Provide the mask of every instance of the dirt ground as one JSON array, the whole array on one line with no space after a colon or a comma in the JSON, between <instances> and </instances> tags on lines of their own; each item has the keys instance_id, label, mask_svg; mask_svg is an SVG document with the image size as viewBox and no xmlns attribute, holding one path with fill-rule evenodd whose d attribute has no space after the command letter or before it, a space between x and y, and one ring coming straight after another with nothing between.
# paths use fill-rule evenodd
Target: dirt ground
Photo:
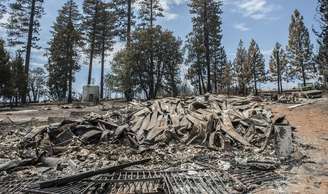
<instances>
[{"instance_id":1,"label":"dirt ground","mask_svg":"<svg viewBox=\"0 0 328 194\"><path fill-rule=\"evenodd\" d=\"M89 113L93 112L101 114L105 114L108 110L114 110L118 107L125 106L127 103L110 101L94 106L89 106L81 104L57 105L34 105L22 107L13 108L13 109L4 108L0 108L0 125L2 121L3 122L26 123L31 123L32 119L32 124L41 125L45 125L60 121L65 118L72 118L76 119L80 118Z\"/></svg>"},{"instance_id":2,"label":"dirt ground","mask_svg":"<svg viewBox=\"0 0 328 194\"><path fill-rule=\"evenodd\" d=\"M285 114L292 125L296 127L296 136L300 138L302 142L311 146L306 150L306 154L310 163L306 163L292 169L292 176L287 181L287 192L290 193L324 194L328 194L328 99L326 95L323 99L313 104L307 105L290 110L287 108L291 105L286 105L278 104L272 105L273 112L280 112Z\"/></svg>"}]
</instances>

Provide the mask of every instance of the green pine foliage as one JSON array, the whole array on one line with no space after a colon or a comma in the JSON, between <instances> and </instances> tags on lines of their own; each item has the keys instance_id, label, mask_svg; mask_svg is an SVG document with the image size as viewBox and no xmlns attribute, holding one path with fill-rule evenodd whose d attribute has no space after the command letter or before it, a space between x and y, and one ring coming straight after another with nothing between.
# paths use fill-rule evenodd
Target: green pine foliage
<instances>
[{"instance_id":1,"label":"green pine foliage","mask_svg":"<svg viewBox=\"0 0 328 194\"><path fill-rule=\"evenodd\" d=\"M59 11L59 14L52 28L52 37L49 43L48 56L49 61L47 65L47 69L49 74L48 85L50 93L50 96L54 99L62 101L66 99L70 103L72 100L72 84L74 80L75 73L80 70L79 57L80 48L83 46L82 38L81 25L81 20L82 16L79 12L77 4L72 0L68 0L64 5Z\"/></svg>"},{"instance_id":2,"label":"green pine foliage","mask_svg":"<svg viewBox=\"0 0 328 194\"><path fill-rule=\"evenodd\" d=\"M316 57L316 61L319 65L319 71L323 78L323 82L327 89L328 77L328 0L318 0L318 11L320 16L319 21L320 19L320 31L316 32L317 38L318 37L317 41L319 45L319 51Z\"/></svg>"},{"instance_id":3,"label":"green pine foliage","mask_svg":"<svg viewBox=\"0 0 328 194\"><path fill-rule=\"evenodd\" d=\"M266 79L265 62L263 54L262 54L258 45L255 41L256 40L252 39L248 50L248 56L247 60L249 69L250 67L252 78L250 79L252 79L254 90L254 94L257 95L258 95L258 85L260 82L264 82Z\"/></svg>"},{"instance_id":4,"label":"green pine foliage","mask_svg":"<svg viewBox=\"0 0 328 194\"><path fill-rule=\"evenodd\" d=\"M269 80L273 82L277 82L277 89L278 93L281 93L283 90L283 81L288 81L288 62L287 55L285 51L282 47L280 43L277 42L272 52L272 54L270 58L269 67Z\"/></svg>"},{"instance_id":5,"label":"green pine foliage","mask_svg":"<svg viewBox=\"0 0 328 194\"><path fill-rule=\"evenodd\" d=\"M313 63L313 59L312 54L313 47L310 42L309 32L303 21L303 17L299 11L296 9L291 17L291 22L289 27L289 31L288 50L287 48L289 61L291 65L289 73L289 76L295 78L303 80L303 85L305 86L308 79L312 78L311 74L315 71Z\"/></svg>"}]
</instances>

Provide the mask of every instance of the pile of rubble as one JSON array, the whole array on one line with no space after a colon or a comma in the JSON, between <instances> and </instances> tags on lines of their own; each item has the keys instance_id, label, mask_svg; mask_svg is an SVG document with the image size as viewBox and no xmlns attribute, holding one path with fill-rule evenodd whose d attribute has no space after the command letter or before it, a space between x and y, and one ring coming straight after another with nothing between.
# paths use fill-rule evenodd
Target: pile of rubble
<instances>
[{"instance_id":1,"label":"pile of rubble","mask_svg":"<svg viewBox=\"0 0 328 194\"><path fill-rule=\"evenodd\" d=\"M66 120L58 124L47 126L42 126L34 129L25 136L22 142L26 146L42 142L40 138L49 138L48 141L52 146L65 146L77 139L84 144L93 144L101 142L118 143L124 144L136 148L144 148L158 143L173 144L181 143L186 145L195 144L206 146L212 149L219 150L224 150L226 146L246 147L263 150L268 146L273 146L276 141L280 130L291 132L291 127L283 115L276 115L276 118L269 109L264 108L264 105L251 101L246 98L226 98L222 96L216 96L212 95L203 97L182 99L176 98L167 98L144 103L130 103L134 111L125 109L122 111L111 112L105 115L90 114L82 120Z\"/></svg>"},{"instance_id":2,"label":"pile of rubble","mask_svg":"<svg viewBox=\"0 0 328 194\"><path fill-rule=\"evenodd\" d=\"M284 115L279 114L275 115L263 104L255 102L248 98L207 95L207 96L184 98L168 98L145 102L132 102L128 107L101 115L93 113L79 120L67 120L47 126L36 127L27 132L23 129L12 131L1 135L0 152L0 157L10 159L0 162L0 178L7 183L18 179L22 181L16 188L26 185L26 177L37 178L36 185L29 186L29 191L41 189L40 183L54 179L52 187L63 189L59 186L73 187L70 183L78 181L81 187L90 189L90 181L94 184L99 178L109 185L120 182L121 176L116 177L115 173L123 173L122 169L137 164L138 171L150 174L147 178L134 174L122 183L146 181L154 181L163 187L162 192L184 193L179 191L187 191L179 184L193 180L196 188L201 188L196 184L210 185L213 192L206 193L217 193L214 187L219 185L220 193L228 193L233 190L245 191L254 188L253 182L260 183L273 180L279 177L274 171L281 163L282 159L288 159L294 151L293 136L293 128L286 119ZM93 170L128 163L132 161L144 161L122 166L111 171L99 171L102 173L86 173L90 176L81 176L81 171ZM67 176L72 174L80 175L63 184L58 184L58 177ZM169 183L176 175L167 173L173 169L181 176L180 183ZM247 182L246 178L238 178L248 171L254 174L254 178ZM186 178L190 170L201 177L196 180ZM209 170L207 174L198 174L203 169ZM83 180L94 177L86 184ZM146 166L144 158L150 158ZM200 193L199 190L190 193ZM238 183L238 187L232 186ZM222 181L218 178L223 176Z\"/></svg>"}]
</instances>

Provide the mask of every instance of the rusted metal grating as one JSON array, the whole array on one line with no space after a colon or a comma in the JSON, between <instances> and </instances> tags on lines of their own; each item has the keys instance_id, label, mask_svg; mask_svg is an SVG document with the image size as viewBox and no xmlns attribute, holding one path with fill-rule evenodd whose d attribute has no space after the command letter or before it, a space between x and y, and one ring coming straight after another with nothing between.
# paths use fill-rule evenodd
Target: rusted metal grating
<instances>
[{"instance_id":1,"label":"rusted metal grating","mask_svg":"<svg viewBox=\"0 0 328 194\"><path fill-rule=\"evenodd\" d=\"M254 169L250 167L246 166L234 165L231 169L226 172L224 171L219 171L221 172L231 179L234 183L235 184L234 189L238 188L238 190L245 192L254 189L255 186L258 185L271 182L282 178L279 174L275 173L273 169L264 170ZM207 167L215 171L215 170L219 169L217 166L212 164L198 161L195 161L195 163L205 167ZM237 187L235 186L240 185Z\"/></svg>"},{"instance_id":2,"label":"rusted metal grating","mask_svg":"<svg viewBox=\"0 0 328 194\"><path fill-rule=\"evenodd\" d=\"M225 187L223 182L221 178L223 176L220 173L212 170L190 170L188 171L124 171L116 173L112 175L113 180L127 179L133 180L134 179L161 178L164 184L162 191L166 193L178 194L191 193L226 193Z\"/></svg>"},{"instance_id":3,"label":"rusted metal grating","mask_svg":"<svg viewBox=\"0 0 328 194\"><path fill-rule=\"evenodd\" d=\"M116 179L112 176L104 176L97 179L98 180L93 180L89 187L87 191L96 191L96 193L103 193L114 194L119 193L130 194L134 193L153 194L162 194L166 193L165 190L166 186L163 178L139 178L135 179L127 178L120 179Z\"/></svg>"},{"instance_id":4,"label":"rusted metal grating","mask_svg":"<svg viewBox=\"0 0 328 194\"><path fill-rule=\"evenodd\" d=\"M175 194L196 193L194 194L203 193L211 194L222 193L228 193L225 189L225 185L221 179L222 175L222 174L219 173L214 171L204 170L206 171L200 171L196 172L194 171L190 171L187 173L176 173L178 174L168 173L166 175L166 179L169 185L170 192Z\"/></svg>"},{"instance_id":5,"label":"rusted metal grating","mask_svg":"<svg viewBox=\"0 0 328 194\"><path fill-rule=\"evenodd\" d=\"M128 194L132 193L155 194L159 194L166 193L171 194L208 193L206 194L228 193L226 188L227 182L223 178L223 172L213 169L208 169L181 171L162 171L132 170L120 171L110 174L101 175L75 183L59 187L54 187L43 189L39 189L35 179L16 181L0 182L1 193L22 193L59 194L71 193L69 194L88 193L117 194L120 193ZM280 178L280 176L272 171L265 171L241 168L236 168L229 171L229 174L246 188L250 189L253 185L275 180Z\"/></svg>"},{"instance_id":6,"label":"rusted metal grating","mask_svg":"<svg viewBox=\"0 0 328 194\"><path fill-rule=\"evenodd\" d=\"M110 174L107 174L95 177L91 179L86 179L77 183L72 184L59 187L55 187L44 189L39 189L38 184L31 182L23 182L24 186L18 191L27 193L54 194L60 193L61 194L69 193L73 194L82 193L92 193L113 194L122 193L127 194L131 193L156 194L169 193L167 194L204 193L212 194L221 193L227 193L225 189L224 184L221 178L222 175L218 172L211 170L201 170L179 171L155 171L133 170L121 171Z\"/></svg>"},{"instance_id":7,"label":"rusted metal grating","mask_svg":"<svg viewBox=\"0 0 328 194\"><path fill-rule=\"evenodd\" d=\"M245 169L234 169L229 172L231 175L232 176L237 179L246 186L249 187L255 184L259 185L260 184L272 181L279 179L281 179L281 176L271 170L263 170Z\"/></svg>"},{"instance_id":8,"label":"rusted metal grating","mask_svg":"<svg viewBox=\"0 0 328 194\"><path fill-rule=\"evenodd\" d=\"M38 180L39 179L34 178L34 179L16 180L6 181L0 182L0 193L19 193L21 192L29 186Z\"/></svg>"}]
</instances>

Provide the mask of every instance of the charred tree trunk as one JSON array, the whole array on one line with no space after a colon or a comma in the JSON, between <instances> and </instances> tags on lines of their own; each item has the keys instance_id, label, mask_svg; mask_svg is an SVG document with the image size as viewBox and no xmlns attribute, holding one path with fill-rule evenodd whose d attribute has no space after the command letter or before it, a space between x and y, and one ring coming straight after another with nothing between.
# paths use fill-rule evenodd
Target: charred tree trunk
<instances>
[{"instance_id":1,"label":"charred tree trunk","mask_svg":"<svg viewBox=\"0 0 328 194\"><path fill-rule=\"evenodd\" d=\"M214 75L213 73L214 79L214 84L213 82L214 86L214 90L217 95L218 91L218 87L217 72L217 68L215 65L216 68L214 70Z\"/></svg>"},{"instance_id":2,"label":"charred tree trunk","mask_svg":"<svg viewBox=\"0 0 328 194\"><path fill-rule=\"evenodd\" d=\"M151 65L150 72L150 79L151 77L150 84L150 98L153 99L156 97L155 91L155 87L154 68L154 61L153 44L153 0L150 0L151 5L150 6L150 39L150 61Z\"/></svg>"},{"instance_id":3,"label":"charred tree trunk","mask_svg":"<svg viewBox=\"0 0 328 194\"><path fill-rule=\"evenodd\" d=\"M279 51L276 52L277 66L277 73L278 87L278 94L281 94L282 90L281 92L281 80L282 82L281 75L280 60L279 55Z\"/></svg>"},{"instance_id":4,"label":"charred tree trunk","mask_svg":"<svg viewBox=\"0 0 328 194\"><path fill-rule=\"evenodd\" d=\"M301 61L301 68L302 74L303 84L304 88L306 85L306 75L305 70L304 63L305 62Z\"/></svg>"},{"instance_id":5,"label":"charred tree trunk","mask_svg":"<svg viewBox=\"0 0 328 194\"><path fill-rule=\"evenodd\" d=\"M201 78L199 74L198 75L198 83L199 91L199 95L202 95L202 89Z\"/></svg>"},{"instance_id":6,"label":"charred tree trunk","mask_svg":"<svg viewBox=\"0 0 328 194\"><path fill-rule=\"evenodd\" d=\"M127 21L128 21L127 24L127 47L128 49L131 45L131 34L132 18L132 0L128 0L128 4ZM125 92L124 90L124 94L127 101L131 101L133 98L133 89L129 87Z\"/></svg>"},{"instance_id":7,"label":"charred tree trunk","mask_svg":"<svg viewBox=\"0 0 328 194\"><path fill-rule=\"evenodd\" d=\"M100 99L103 99L104 97L104 71L105 55L105 41L103 38L102 45L101 60L101 72L100 87ZM104 35L103 37L105 37Z\"/></svg>"},{"instance_id":8,"label":"charred tree trunk","mask_svg":"<svg viewBox=\"0 0 328 194\"><path fill-rule=\"evenodd\" d=\"M29 20L28 37L26 48L25 68L26 80L25 84L26 92L21 96L23 97L22 100L23 103L26 103L27 99L25 98L27 97L26 94L28 91L28 85L29 73L30 59L32 46L33 34L34 21L35 13L35 8L36 0L32 0L31 5L30 16Z\"/></svg>"},{"instance_id":9,"label":"charred tree trunk","mask_svg":"<svg viewBox=\"0 0 328 194\"><path fill-rule=\"evenodd\" d=\"M253 61L253 69L252 67L253 73L254 84L254 88L255 96L257 96L258 95L257 82L256 65L255 61L254 63ZM252 57L255 59L255 56Z\"/></svg>"},{"instance_id":10,"label":"charred tree trunk","mask_svg":"<svg viewBox=\"0 0 328 194\"><path fill-rule=\"evenodd\" d=\"M127 47L130 47L131 43L131 28L132 18L131 20L132 16L132 0L128 0L128 17L127 32Z\"/></svg>"},{"instance_id":11,"label":"charred tree trunk","mask_svg":"<svg viewBox=\"0 0 328 194\"><path fill-rule=\"evenodd\" d=\"M207 92L212 92L211 81L211 77L210 72L211 74L210 61L210 56L209 41L209 37L208 20L208 12L207 1L204 1L204 22L203 26L204 30L204 39L205 55L206 59L207 73Z\"/></svg>"},{"instance_id":12,"label":"charred tree trunk","mask_svg":"<svg viewBox=\"0 0 328 194\"><path fill-rule=\"evenodd\" d=\"M96 35L97 16L98 14L98 0L96 3L95 14L93 20L94 20L93 23L93 27L91 37L92 35L91 39L91 43L90 58L89 64L88 79L88 85L90 85L91 84L92 74L93 59L94 55Z\"/></svg>"}]
</instances>

